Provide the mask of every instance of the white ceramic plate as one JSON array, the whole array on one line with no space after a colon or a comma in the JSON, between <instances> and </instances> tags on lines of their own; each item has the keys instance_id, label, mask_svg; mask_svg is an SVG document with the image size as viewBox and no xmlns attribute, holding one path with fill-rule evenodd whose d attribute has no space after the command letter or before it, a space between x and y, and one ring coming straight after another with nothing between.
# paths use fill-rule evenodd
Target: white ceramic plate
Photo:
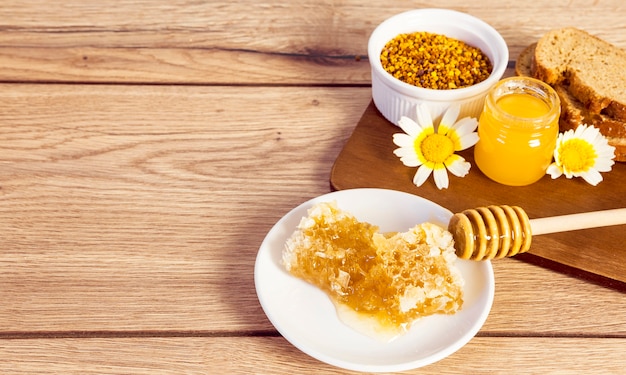
<instances>
[{"instance_id":1,"label":"white ceramic plate","mask_svg":"<svg viewBox=\"0 0 626 375\"><path fill-rule=\"evenodd\" d=\"M464 304L461 310L453 315L435 315L418 320L406 334L388 343L382 342L358 332L341 322L329 297L319 289L289 274L281 264L281 258L284 245L310 207L319 202L335 201L340 208L348 211L359 219L379 226L381 232L394 231L404 231L421 222L434 222L446 227L452 213L439 205L417 196L402 192L380 189L353 189L334 192L312 199L295 208L278 221L269 232L260 247L255 264L255 285L259 300L268 318L282 336L303 352L323 362L346 369L367 372L391 372L408 370L424 366L445 358L459 349L472 339L482 326L490 311L494 294L494 276L490 261L481 262L458 260L457 265L465 280L464 293Z\"/></svg>"}]
</instances>

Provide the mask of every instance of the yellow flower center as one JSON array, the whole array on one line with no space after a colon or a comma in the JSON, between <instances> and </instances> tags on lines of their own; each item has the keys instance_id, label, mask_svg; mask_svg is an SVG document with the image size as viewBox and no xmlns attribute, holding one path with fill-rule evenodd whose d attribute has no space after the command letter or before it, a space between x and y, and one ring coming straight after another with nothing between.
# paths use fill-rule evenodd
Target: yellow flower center
<instances>
[{"instance_id":1,"label":"yellow flower center","mask_svg":"<svg viewBox=\"0 0 626 375\"><path fill-rule=\"evenodd\" d=\"M588 170L594 166L598 155L592 145L588 141L576 138L568 141L562 144L559 151L561 164L563 168L572 172L583 172Z\"/></svg>"},{"instance_id":2,"label":"yellow flower center","mask_svg":"<svg viewBox=\"0 0 626 375\"><path fill-rule=\"evenodd\" d=\"M448 137L444 135L436 133L433 133L424 138L421 143L416 145L419 149L426 160L435 163L442 163L452 155L454 151L454 145L452 140Z\"/></svg>"}]
</instances>

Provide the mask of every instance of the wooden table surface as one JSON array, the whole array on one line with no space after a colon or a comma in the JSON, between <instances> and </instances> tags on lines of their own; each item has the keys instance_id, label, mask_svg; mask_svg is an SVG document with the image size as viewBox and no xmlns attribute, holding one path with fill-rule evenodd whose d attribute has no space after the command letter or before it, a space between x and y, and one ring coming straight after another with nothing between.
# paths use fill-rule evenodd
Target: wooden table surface
<instances>
[{"instance_id":1,"label":"wooden table surface","mask_svg":"<svg viewBox=\"0 0 626 375\"><path fill-rule=\"evenodd\" d=\"M502 1L486 4L464 1L316 1L68 0L55 2L4 0L0 5L0 374L351 374L303 354L276 332L259 305L253 282L254 262L259 245L273 224L296 205L330 191L329 171L371 99L367 41L374 27L389 16L413 8L437 6L471 13L494 26L509 44L511 59L552 27L577 26L626 49L626 7L622 1ZM495 303L485 324L473 340L449 357L408 374L572 374L576 373L621 374L626 367L626 299L623 291L513 258L493 262L496 281Z\"/></svg>"}]
</instances>

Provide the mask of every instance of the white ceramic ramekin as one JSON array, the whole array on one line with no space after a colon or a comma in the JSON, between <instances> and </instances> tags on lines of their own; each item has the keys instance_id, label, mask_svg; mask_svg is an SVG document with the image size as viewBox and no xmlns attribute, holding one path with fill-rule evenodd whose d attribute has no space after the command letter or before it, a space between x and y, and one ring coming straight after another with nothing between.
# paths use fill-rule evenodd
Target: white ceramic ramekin
<instances>
[{"instance_id":1,"label":"white ceramic ramekin","mask_svg":"<svg viewBox=\"0 0 626 375\"><path fill-rule=\"evenodd\" d=\"M483 108L484 98L491 87L501 79L507 67L509 56L508 48L504 39L493 27L481 20L468 14L452 10L431 8L412 10L395 15L381 23L371 34L368 45L368 55L371 67L373 100L377 108L386 119L396 125L403 115L414 119L417 105L424 102L431 108L431 114L435 120L453 103L458 103L461 107L460 117L470 116L478 118ZM481 49L489 58L494 66L492 72L486 80L472 86L455 89L442 90L421 88L401 81L384 70L379 56L386 43L401 33L409 33L422 31L440 34L463 41L470 45Z\"/></svg>"}]
</instances>

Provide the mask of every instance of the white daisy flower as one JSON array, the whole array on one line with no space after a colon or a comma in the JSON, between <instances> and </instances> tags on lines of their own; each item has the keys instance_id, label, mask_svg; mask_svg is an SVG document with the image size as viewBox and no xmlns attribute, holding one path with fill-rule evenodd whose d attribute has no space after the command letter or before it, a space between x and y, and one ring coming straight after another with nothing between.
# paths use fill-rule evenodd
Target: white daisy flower
<instances>
[{"instance_id":1,"label":"white daisy flower","mask_svg":"<svg viewBox=\"0 0 626 375\"><path fill-rule=\"evenodd\" d=\"M464 158L453 153L470 147L476 144L478 140L478 135L475 131L479 123L475 118L467 117L463 118L456 122L461 108L457 105L448 108L437 127L433 125L432 117L427 104L420 104L417 109L417 122L403 116L399 121L398 125L406 133L398 133L393 135L393 142L400 147L393 151L405 166L412 167L419 167L412 182L417 186L421 186L433 172L435 182L438 189L447 188L449 183L447 171L458 177L464 177L468 173L471 166Z\"/></svg>"},{"instance_id":2,"label":"white daisy flower","mask_svg":"<svg viewBox=\"0 0 626 375\"><path fill-rule=\"evenodd\" d=\"M600 172L609 172L614 163L615 153L614 155L615 147L608 145L607 139L601 134L597 128L583 124L579 126L574 130L570 130L559 134L554 153L554 162L548 167L547 172L554 179L560 177L563 173L568 178L577 177L581 177L591 185L596 186L603 179Z\"/></svg>"}]
</instances>

